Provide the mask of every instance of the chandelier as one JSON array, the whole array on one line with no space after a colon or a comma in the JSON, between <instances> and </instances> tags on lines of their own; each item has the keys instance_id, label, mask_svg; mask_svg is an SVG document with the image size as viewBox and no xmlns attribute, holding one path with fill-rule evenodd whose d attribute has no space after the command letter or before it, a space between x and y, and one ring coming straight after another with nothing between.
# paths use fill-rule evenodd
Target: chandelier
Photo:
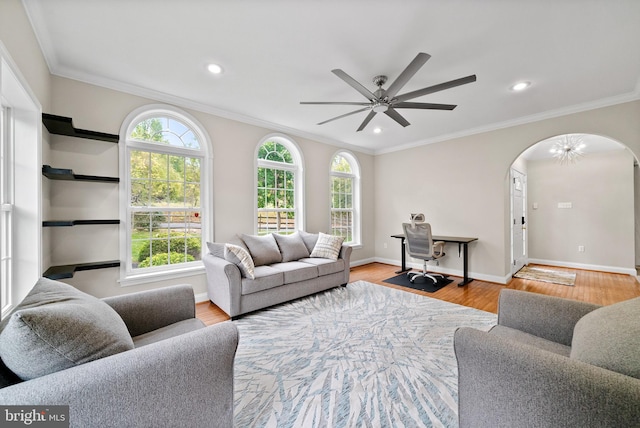
<instances>
[{"instance_id":1,"label":"chandelier","mask_svg":"<svg viewBox=\"0 0 640 428\"><path fill-rule=\"evenodd\" d=\"M563 164L575 163L583 154L582 151L586 146L582 138L576 135L565 135L564 138L555 143L550 150L556 160Z\"/></svg>"}]
</instances>

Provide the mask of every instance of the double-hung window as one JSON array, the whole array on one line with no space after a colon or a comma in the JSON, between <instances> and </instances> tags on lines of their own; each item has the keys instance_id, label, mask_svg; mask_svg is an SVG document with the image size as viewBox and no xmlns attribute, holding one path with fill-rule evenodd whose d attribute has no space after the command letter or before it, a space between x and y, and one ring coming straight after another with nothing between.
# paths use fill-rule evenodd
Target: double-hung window
<instances>
[{"instance_id":1,"label":"double-hung window","mask_svg":"<svg viewBox=\"0 0 640 428\"><path fill-rule=\"evenodd\" d=\"M154 109L137 115L127 127L125 160L127 169L125 184L127 197L124 216L126 253L125 279L138 275L163 273L202 267L201 260L204 243L210 238L209 226L212 222L207 189L209 164L206 135L193 119L176 110Z\"/></svg>"},{"instance_id":2,"label":"double-hung window","mask_svg":"<svg viewBox=\"0 0 640 428\"><path fill-rule=\"evenodd\" d=\"M334 235L343 236L346 244L356 245L360 244L360 196L359 167L356 159L352 154L343 151L336 154L332 160L330 172L330 177L331 207L330 211L331 219L331 233Z\"/></svg>"},{"instance_id":3,"label":"double-hung window","mask_svg":"<svg viewBox=\"0 0 640 428\"><path fill-rule=\"evenodd\" d=\"M279 136L267 137L258 147L257 157L257 176L256 195L257 211L256 234L261 235L272 233L293 233L296 229L304 229L302 211L302 163L300 153L295 144L287 138Z\"/></svg>"},{"instance_id":4,"label":"double-hung window","mask_svg":"<svg viewBox=\"0 0 640 428\"><path fill-rule=\"evenodd\" d=\"M2 305L2 314L6 314L10 310L12 302L11 294L12 274L12 232L13 228L12 224L13 204L13 146L12 142L10 120L11 110L3 105L0 117L0 284L1 292L0 301Z\"/></svg>"}]
</instances>

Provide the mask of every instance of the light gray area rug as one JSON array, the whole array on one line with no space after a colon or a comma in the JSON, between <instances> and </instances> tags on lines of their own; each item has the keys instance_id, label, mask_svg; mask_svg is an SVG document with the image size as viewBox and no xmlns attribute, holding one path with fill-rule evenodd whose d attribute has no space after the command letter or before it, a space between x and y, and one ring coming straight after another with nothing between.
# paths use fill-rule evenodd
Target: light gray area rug
<instances>
[{"instance_id":1,"label":"light gray area rug","mask_svg":"<svg viewBox=\"0 0 640 428\"><path fill-rule=\"evenodd\" d=\"M494 314L362 281L354 283L243 317L235 322L240 332L240 341L235 361L235 427L457 427L457 367L453 349L453 333L458 326L469 326L484 330L495 324L498 317Z\"/></svg>"}]
</instances>

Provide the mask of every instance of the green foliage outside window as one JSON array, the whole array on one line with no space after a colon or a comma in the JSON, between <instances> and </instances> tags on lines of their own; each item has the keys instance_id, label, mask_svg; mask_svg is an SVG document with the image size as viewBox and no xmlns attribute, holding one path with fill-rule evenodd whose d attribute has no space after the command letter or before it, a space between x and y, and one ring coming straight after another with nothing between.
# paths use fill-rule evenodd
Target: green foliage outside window
<instances>
[{"instance_id":1,"label":"green foliage outside window","mask_svg":"<svg viewBox=\"0 0 640 428\"><path fill-rule=\"evenodd\" d=\"M202 238L199 228L202 221L198 212L191 210L200 208L200 190L202 157L177 154L158 153L149 145L149 150L132 148L129 152L130 186L130 206L132 210L131 238L132 268L143 268L153 266L183 263L200 259ZM130 135L130 139L189 149L200 149L200 143L191 129L179 121L165 117L155 117L139 122ZM152 206L163 210L148 212Z\"/></svg>"}]
</instances>

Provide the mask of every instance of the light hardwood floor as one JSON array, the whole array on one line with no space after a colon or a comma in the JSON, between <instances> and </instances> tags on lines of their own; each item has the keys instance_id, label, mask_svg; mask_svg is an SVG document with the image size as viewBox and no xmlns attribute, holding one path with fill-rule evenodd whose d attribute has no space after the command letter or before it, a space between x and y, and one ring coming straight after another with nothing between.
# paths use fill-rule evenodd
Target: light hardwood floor
<instances>
[{"instance_id":1,"label":"light hardwood floor","mask_svg":"<svg viewBox=\"0 0 640 428\"><path fill-rule=\"evenodd\" d=\"M499 293L504 288L509 288L584 301L603 305L607 305L640 296L640 283L633 276L592 271L554 267L552 269L577 273L575 286L568 286L515 278L507 285L475 280L463 288L456 285L462 279L455 277L451 277L454 282L433 293L428 293L384 283L383 280L394 276L399 267L380 263L372 263L365 265L351 268L350 282L361 280L435 298L454 303L496 313ZM208 325L224 321L230 318L215 305L209 302L196 304L196 316Z\"/></svg>"}]
</instances>

